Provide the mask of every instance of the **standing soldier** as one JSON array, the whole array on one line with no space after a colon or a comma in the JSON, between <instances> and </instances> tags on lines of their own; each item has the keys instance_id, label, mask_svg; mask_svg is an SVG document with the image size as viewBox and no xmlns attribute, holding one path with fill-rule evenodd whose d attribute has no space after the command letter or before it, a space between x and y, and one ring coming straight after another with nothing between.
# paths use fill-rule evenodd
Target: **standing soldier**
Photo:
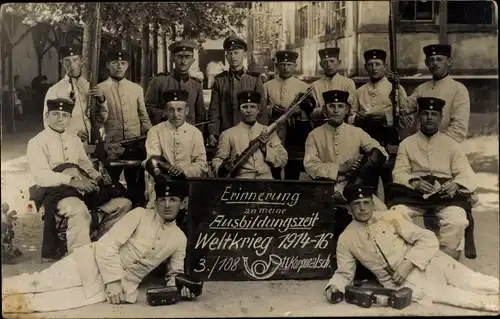
<instances>
[{"instance_id":1,"label":"standing soldier","mask_svg":"<svg viewBox=\"0 0 500 319\"><path fill-rule=\"evenodd\" d=\"M223 43L224 50L226 51L226 58L229 64L229 70L221 73L216 76L212 89L211 100L208 112L208 121L216 121L208 126L209 134L209 145L215 147L217 143L217 139L220 133L238 124L241 120L241 115L238 104L237 93L241 91L248 90L255 91L259 93L261 97L260 106L261 111L258 116L257 121L264 125L268 125L268 117L263 84L259 73L250 72L246 71L243 64L247 49L247 45L245 41L235 36L229 36Z\"/></svg>"},{"instance_id":2,"label":"standing soldier","mask_svg":"<svg viewBox=\"0 0 500 319\"><path fill-rule=\"evenodd\" d=\"M268 111L270 122L274 121L278 118L292 105L299 94L304 93L308 90L309 85L293 76L296 67L297 53L292 51L278 51L276 54L276 65L279 72L279 77L266 82L264 86L267 98ZM312 125L306 112L299 108L290 120L278 130L278 135L288 153L288 162L285 168L285 179L290 180L298 180L303 169L303 165L304 147L307 136L312 129ZM273 168L272 171L274 179L281 179L281 168Z\"/></svg>"},{"instance_id":3,"label":"standing soldier","mask_svg":"<svg viewBox=\"0 0 500 319\"><path fill-rule=\"evenodd\" d=\"M339 58L340 50L337 46L318 50L318 52L320 59L320 65L324 71L324 75L319 79L313 83L314 87L314 92L313 90L314 97L317 103L316 107L310 116L317 118L322 116L321 111L325 103L322 94L327 91L336 90L345 91L349 93L349 103L351 107L346 122L352 124L355 115L358 109L357 93L355 84L353 80L337 73L341 62Z\"/></svg>"},{"instance_id":4,"label":"standing soldier","mask_svg":"<svg viewBox=\"0 0 500 319\"><path fill-rule=\"evenodd\" d=\"M109 112L107 120L104 125L106 134L105 139L106 142L114 143L138 137L145 134L151 127L151 123L145 106L143 90L141 86L126 79L125 75L129 66L130 55L127 51L113 50L106 56L106 67L109 71L109 78L98 85L103 91L108 103ZM107 169L114 182L119 181L122 170L127 184L127 188L133 198L135 205L142 205L145 201L144 194L145 190L144 173L141 166L122 169L121 167ZM140 160L145 160L145 151L141 152L141 148L137 147L126 150L126 154L122 154L121 159Z\"/></svg>"},{"instance_id":5,"label":"standing soldier","mask_svg":"<svg viewBox=\"0 0 500 319\"><path fill-rule=\"evenodd\" d=\"M167 112L162 107L167 104L163 99L163 93L168 90L184 90L189 93L188 102L189 112L186 121L192 125L205 121L206 114L203 96L202 84L200 80L189 75L189 70L194 62L194 51L197 45L193 41L185 40L181 40L170 45L169 48L174 60L174 69L172 73L160 73L152 79L146 92L145 101L152 124L155 125L167 119Z\"/></svg>"},{"instance_id":6,"label":"standing soldier","mask_svg":"<svg viewBox=\"0 0 500 319\"><path fill-rule=\"evenodd\" d=\"M62 98L74 101L75 105L72 114L72 119L67 131L78 135L83 142L88 142L91 126L87 101L89 95L93 97L97 98L100 118L98 120L103 122L107 120L108 112L107 103L102 89L97 86L89 90L90 84L82 75L82 50L81 46L74 44L59 47L59 54L61 58L61 63L65 70L65 77L49 88L45 96L43 114L44 127L48 129L47 118L48 111L47 106L47 100Z\"/></svg>"},{"instance_id":7,"label":"standing soldier","mask_svg":"<svg viewBox=\"0 0 500 319\"><path fill-rule=\"evenodd\" d=\"M467 136L470 112L470 102L468 90L462 83L456 81L449 76L449 70L452 65L453 61L451 57L451 45L445 45L437 44L425 46L423 50L426 56L425 63L432 75L433 79L418 86L408 99L409 106L414 109L418 109L417 99L420 97L432 97L444 100L446 103L442 111L442 120L438 130L449 136L460 144Z\"/></svg>"},{"instance_id":8,"label":"standing soldier","mask_svg":"<svg viewBox=\"0 0 500 319\"><path fill-rule=\"evenodd\" d=\"M387 54L384 50L376 49L372 49L364 52L365 64L365 68L370 78L369 82L360 87L357 91L359 102L359 107L358 111L354 116L354 125L360 127L373 138L379 142L382 146L387 147L391 141L387 138L391 136L389 130L394 123L393 114L393 106L390 97L392 89L392 84L385 75L387 66L386 61ZM392 182L392 170L394 166L396 156L396 152L391 153L389 149L387 149L390 156L388 161L380 172L380 176L384 187L384 194L386 194L388 185ZM403 87L399 85L399 93L400 107L408 97Z\"/></svg>"}]
</instances>

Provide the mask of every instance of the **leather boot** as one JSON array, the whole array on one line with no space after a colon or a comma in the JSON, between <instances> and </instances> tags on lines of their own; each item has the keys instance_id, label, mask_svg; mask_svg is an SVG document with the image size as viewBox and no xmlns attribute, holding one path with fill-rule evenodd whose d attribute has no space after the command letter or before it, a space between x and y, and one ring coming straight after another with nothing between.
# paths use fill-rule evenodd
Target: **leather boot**
<instances>
[{"instance_id":1,"label":"leather boot","mask_svg":"<svg viewBox=\"0 0 500 319\"><path fill-rule=\"evenodd\" d=\"M466 258L471 259L475 259L477 256L475 244L474 233L474 220L472 214L472 209L466 209L467 219L469 223L469 224L464 233L464 254Z\"/></svg>"}]
</instances>

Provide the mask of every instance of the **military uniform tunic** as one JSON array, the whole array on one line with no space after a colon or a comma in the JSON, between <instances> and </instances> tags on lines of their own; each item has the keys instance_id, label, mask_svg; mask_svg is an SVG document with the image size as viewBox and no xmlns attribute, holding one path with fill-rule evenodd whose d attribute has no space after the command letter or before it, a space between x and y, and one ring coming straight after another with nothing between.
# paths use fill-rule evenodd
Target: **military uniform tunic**
<instances>
[{"instance_id":1,"label":"military uniform tunic","mask_svg":"<svg viewBox=\"0 0 500 319\"><path fill-rule=\"evenodd\" d=\"M182 76L174 71L175 72L166 74L164 73L158 75L151 80L145 95L145 102L149 112L150 112L150 118L153 125L159 124L162 120L162 114L165 109L166 103L163 99L162 94L167 90L184 90L189 93L188 100L189 112L185 120L192 125L205 121L206 117L206 111L204 103L202 85L198 79L186 75Z\"/></svg>"},{"instance_id":2,"label":"military uniform tunic","mask_svg":"<svg viewBox=\"0 0 500 319\"><path fill-rule=\"evenodd\" d=\"M408 99L408 108L418 109L417 98L422 97L432 97L439 98L445 101L446 103L442 110L443 118L439 127L439 130L452 138L459 143L460 143L467 137L470 113L470 102L469 93L466 87L461 83L455 80L448 75L438 81L432 80L428 81L418 86Z\"/></svg>"},{"instance_id":3,"label":"military uniform tunic","mask_svg":"<svg viewBox=\"0 0 500 319\"><path fill-rule=\"evenodd\" d=\"M246 163L241 166L240 173L236 178L265 179L272 179L271 167L282 167L286 165L288 158L287 152L281 143L275 131L274 133L270 135L270 139L266 146L266 151L265 156L259 149L252 155ZM252 126L241 122L232 128L225 131L221 134L217 151L212 163L215 172L217 172L223 161L227 158L241 154L249 145L251 141L256 138L268 127L257 122Z\"/></svg>"},{"instance_id":4,"label":"military uniform tunic","mask_svg":"<svg viewBox=\"0 0 500 319\"><path fill-rule=\"evenodd\" d=\"M313 95L317 103L317 107L310 116L315 117L320 117L321 109L325 104L322 94L324 92L332 90L336 90L347 91L349 95L348 101L351 106L349 115L349 119L348 123L352 124L354 116L357 112L358 108L358 99L357 95L355 82L351 79L336 73L333 77L329 77L324 75L313 83L314 88Z\"/></svg>"},{"instance_id":5,"label":"military uniform tunic","mask_svg":"<svg viewBox=\"0 0 500 319\"><path fill-rule=\"evenodd\" d=\"M90 113L88 109L89 87L90 83L82 77L80 77L76 80L65 74L64 78L49 88L45 96L43 114L44 127L49 128L46 120L47 106L47 100L62 98L71 100L70 94L73 90L75 99L75 105L72 114L72 118L70 123L66 130L75 134L79 132L85 132L90 135L91 123L89 117ZM103 104L96 103L99 107L98 117L97 119L100 124L106 121L108 116L108 109L107 102L106 100ZM74 85L71 85L70 79Z\"/></svg>"},{"instance_id":6,"label":"military uniform tunic","mask_svg":"<svg viewBox=\"0 0 500 319\"><path fill-rule=\"evenodd\" d=\"M152 127L146 108L144 100L144 93L142 87L137 84L125 79L118 81L110 77L105 81L97 85L102 88L108 105L109 112L107 120L105 123L106 141L116 142L141 136L141 132L145 132Z\"/></svg>"},{"instance_id":7,"label":"military uniform tunic","mask_svg":"<svg viewBox=\"0 0 500 319\"><path fill-rule=\"evenodd\" d=\"M405 214L394 208L388 211L374 211L370 220L364 223L353 220L339 237L336 248L337 264L337 269L327 285L344 292L347 285L352 284L356 268L356 260L373 272L384 287L398 290L403 287L409 287L413 290L412 299L420 303L441 303L462 307L477 309L498 309L498 296L485 296L485 294L498 294L499 283L497 278L477 273L440 251L438 241L433 233L414 224L409 219L404 218ZM388 261L390 267L395 270L404 259L408 260L415 266L406 279L401 285L396 285L392 280L391 275L385 270L387 266L382 253Z\"/></svg>"},{"instance_id":8,"label":"military uniform tunic","mask_svg":"<svg viewBox=\"0 0 500 319\"><path fill-rule=\"evenodd\" d=\"M123 288L125 301L129 303L135 303L139 293L137 289L140 283L145 276L163 262L167 260L167 271L166 278L168 286L175 286L175 275L184 272L184 263L187 240L185 235L174 222L166 222L153 210L147 210L143 208L137 208L131 211L115 224L99 241L78 248L71 254L38 273L21 275L2 279L2 294L12 298L12 304L8 298L4 300L3 306L14 312L18 312L23 310L27 312L64 310L106 301L105 284L116 281L120 281ZM15 300L21 297L26 301L25 307L30 309L16 309Z\"/></svg>"},{"instance_id":9,"label":"military uniform tunic","mask_svg":"<svg viewBox=\"0 0 500 319\"><path fill-rule=\"evenodd\" d=\"M375 140L362 130L349 124L343 123L336 128L326 123L321 126L314 129L309 135L306 142L304 161L304 166L307 173L312 178L327 178L339 181L336 185L336 190L341 192L347 181L345 175L349 169L344 162L357 157L373 148L378 148L387 158L388 156L384 148Z\"/></svg>"},{"instance_id":10,"label":"military uniform tunic","mask_svg":"<svg viewBox=\"0 0 500 319\"><path fill-rule=\"evenodd\" d=\"M266 106L264 87L258 73L243 71L240 73L236 74L231 71L225 71L215 77L210 104L208 112L208 121L215 120L215 122L208 125L209 133L218 137L224 131L238 124L241 120L241 116L237 99L237 93L244 90L258 91L261 95L260 112L257 118L258 122L264 125L268 124L267 104Z\"/></svg>"}]
</instances>

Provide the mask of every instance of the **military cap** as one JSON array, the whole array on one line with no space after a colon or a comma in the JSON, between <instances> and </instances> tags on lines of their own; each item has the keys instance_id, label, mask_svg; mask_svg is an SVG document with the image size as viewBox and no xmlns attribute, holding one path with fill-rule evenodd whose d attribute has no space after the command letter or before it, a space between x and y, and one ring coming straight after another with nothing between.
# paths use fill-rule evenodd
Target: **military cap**
<instances>
[{"instance_id":1,"label":"military cap","mask_svg":"<svg viewBox=\"0 0 500 319\"><path fill-rule=\"evenodd\" d=\"M277 51L276 54L276 59L277 63L284 62L290 62L295 63L298 57L298 53L297 53L293 51Z\"/></svg>"},{"instance_id":2,"label":"military cap","mask_svg":"<svg viewBox=\"0 0 500 319\"><path fill-rule=\"evenodd\" d=\"M449 57L451 57L451 46L446 44L436 44L432 45L428 45L424 47L423 48L423 52L425 53L426 57L429 57L435 55L441 55Z\"/></svg>"},{"instance_id":3,"label":"military cap","mask_svg":"<svg viewBox=\"0 0 500 319\"><path fill-rule=\"evenodd\" d=\"M196 50L197 45L194 41L186 40L181 40L171 44L169 47L169 51L173 54L183 51L194 52L195 48Z\"/></svg>"},{"instance_id":4,"label":"military cap","mask_svg":"<svg viewBox=\"0 0 500 319\"><path fill-rule=\"evenodd\" d=\"M442 112L443 107L447 103L443 100L438 98L428 97L421 97L417 99L417 101L419 108L419 112L423 111L424 110L432 110L440 112Z\"/></svg>"},{"instance_id":5,"label":"military cap","mask_svg":"<svg viewBox=\"0 0 500 319\"><path fill-rule=\"evenodd\" d=\"M322 94L325 104L328 103L335 103L339 102L348 103L348 101L349 93L345 91L335 90L332 90L324 92Z\"/></svg>"},{"instance_id":6,"label":"military cap","mask_svg":"<svg viewBox=\"0 0 500 319\"><path fill-rule=\"evenodd\" d=\"M372 49L364 52L364 57L365 61L368 61L372 59L379 59L385 62L387 55L386 51L379 49Z\"/></svg>"},{"instance_id":7,"label":"military cap","mask_svg":"<svg viewBox=\"0 0 500 319\"><path fill-rule=\"evenodd\" d=\"M357 185L352 186L349 186L344 189L343 193L344 197L348 203L349 203L355 200L365 198L372 198L372 197L375 192L375 191L374 187L370 186L362 185Z\"/></svg>"},{"instance_id":8,"label":"military cap","mask_svg":"<svg viewBox=\"0 0 500 319\"><path fill-rule=\"evenodd\" d=\"M176 197L183 198L189 195L189 188L187 180L169 180L167 181L163 181L155 183L155 190L156 198L162 198L170 196Z\"/></svg>"},{"instance_id":9,"label":"military cap","mask_svg":"<svg viewBox=\"0 0 500 319\"><path fill-rule=\"evenodd\" d=\"M81 56L82 54L82 48L80 45L76 44L67 44L69 45L64 45L60 47L59 48L59 54L61 59L65 57L79 55Z\"/></svg>"},{"instance_id":10,"label":"military cap","mask_svg":"<svg viewBox=\"0 0 500 319\"><path fill-rule=\"evenodd\" d=\"M187 91L183 90L166 90L163 94L163 99L165 103L168 103L174 101L182 101L187 102L188 100L189 93Z\"/></svg>"},{"instance_id":11,"label":"military cap","mask_svg":"<svg viewBox=\"0 0 500 319\"><path fill-rule=\"evenodd\" d=\"M242 49L247 50L247 46L246 42L242 39L236 36L233 35L226 38L223 43L223 47L225 51L227 51L237 49Z\"/></svg>"},{"instance_id":12,"label":"military cap","mask_svg":"<svg viewBox=\"0 0 500 319\"><path fill-rule=\"evenodd\" d=\"M72 113L74 106L74 102L68 99L60 98L56 98L58 99L51 99L47 100L47 110L50 111L55 110L64 111L70 113Z\"/></svg>"},{"instance_id":13,"label":"military cap","mask_svg":"<svg viewBox=\"0 0 500 319\"><path fill-rule=\"evenodd\" d=\"M320 49L318 52L320 59L330 58L333 57L338 58L340 53L340 48L336 47L332 47L328 48Z\"/></svg>"},{"instance_id":14,"label":"military cap","mask_svg":"<svg viewBox=\"0 0 500 319\"><path fill-rule=\"evenodd\" d=\"M130 53L124 50L120 50L116 49L116 50L110 50L106 56L106 61L130 61Z\"/></svg>"},{"instance_id":15,"label":"military cap","mask_svg":"<svg viewBox=\"0 0 500 319\"><path fill-rule=\"evenodd\" d=\"M254 91L241 91L237 93L237 97L238 103L240 106L246 103L253 103L260 104L261 96L262 95L258 92Z\"/></svg>"}]
</instances>

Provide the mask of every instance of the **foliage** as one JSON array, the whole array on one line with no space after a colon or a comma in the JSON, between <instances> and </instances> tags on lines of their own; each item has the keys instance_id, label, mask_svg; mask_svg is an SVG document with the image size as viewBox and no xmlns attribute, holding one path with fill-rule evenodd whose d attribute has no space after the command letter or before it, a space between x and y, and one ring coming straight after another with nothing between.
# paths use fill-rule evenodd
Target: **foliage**
<instances>
[{"instance_id":1,"label":"foliage","mask_svg":"<svg viewBox=\"0 0 500 319\"><path fill-rule=\"evenodd\" d=\"M213 39L227 35L231 32L231 28L243 27L243 21L247 15L247 9L237 8L232 3L212 2L207 3L199 2L147 2L143 3L135 2L101 2L103 28L114 36L121 37L131 36L137 39L141 39L141 31L144 23L148 23L152 26L157 26L161 32L165 32L170 35L193 39L201 37L205 37ZM87 14L93 11L89 9L89 3L83 2L71 2L69 3L18 3L6 5L5 11L24 17L24 23L32 25L42 22L61 27L72 25L84 25L88 18Z\"/></svg>"},{"instance_id":2,"label":"foliage","mask_svg":"<svg viewBox=\"0 0 500 319\"><path fill-rule=\"evenodd\" d=\"M10 211L9 205L5 203L2 203L1 208L1 241L2 259L2 263L9 263L13 262L15 258L20 257L23 253L13 245L13 241L15 236L13 228L15 226L17 219L17 211Z\"/></svg>"}]
</instances>

